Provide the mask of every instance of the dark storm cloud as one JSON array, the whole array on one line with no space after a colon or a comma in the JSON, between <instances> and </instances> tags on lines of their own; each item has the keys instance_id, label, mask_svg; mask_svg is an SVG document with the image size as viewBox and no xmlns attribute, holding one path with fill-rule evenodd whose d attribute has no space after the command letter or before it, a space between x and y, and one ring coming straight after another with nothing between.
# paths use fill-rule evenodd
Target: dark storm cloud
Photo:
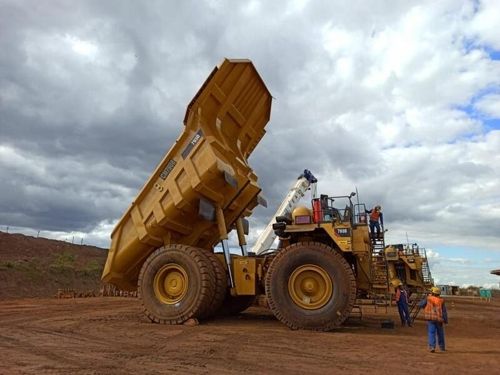
<instances>
[{"instance_id":1,"label":"dark storm cloud","mask_svg":"<svg viewBox=\"0 0 500 375\"><path fill-rule=\"evenodd\" d=\"M288 38L298 24L290 21L279 35L274 35L273 20L262 21L259 13L253 16L231 4L235 17L221 22L227 10L201 2L193 12L192 3L164 4L147 7L137 3L107 2L82 2L73 11L63 2L33 7L28 3L7 3L3 8L1 47L9 52L2 60L2 84L4 96L11 99L2 103L2 142L28 157L35 166L43 159L51 168L43 175L21 175L2 186L3 190L11 192L5 198L3 221L8 224L54 230L87 230L106 218L119 216L168 148L182 130L181 121L186 105L213 65L230 51L238 57L247 55L248 50L253 50L255 63L263 66L262 74L278 96L284 97L295 77L281 66L304 66L309 59L307 34L298 34L299 38ZM282 196L282 188L299 173L293 155L287 152L291 140L282 136L284 143L265 146L260 158L268 159L269 154L283 154L282 159L289 160L289 172L282 170L284 183L278 184L276 194L271 190L271 206L275 205ZM253 17L269 35L269 39L248 38L248 30L237 25L237 17ZM116 180L117 184L130 188L122 204L103 199L109 183ZM75 56L71 43L94 43L98 51L94 60L86 56ZM303 164L311 164L314 139L299 146ZM269 165L270 170L262 169L262 184L270 185L277 166ZM97 163L107 165L106 175L98 176L93 171ZM49 178L69 180L68 186L46 183ZM280 65L267 64L274 56L279 56ZM133 171L134 177L123 178L123 171ZM196 21L202 14L203 22ZM68 170L69 161L74 167ZM278 122L276 128L284 126Z\"/></svg>"},{"instance_id":2,"label":"dark storm cloud","mask_svg":"<svg viewBox=\"0 0 500 375\"><path fill-rule=\"evenodd\" d=\"M220 57L205 65L198 56L206 52L196 44L201 36L217 32L217 26L207 33L197 28L187 28L184 21L190 9L181 6L163 9L143 7L139 4L85 3L69 9L65 2L34 5L21 2L2 4L0 46L4 52L0 57L0 83L4 100L0 104L1 144L9 146L9 152L24 157L23 164L30 164L34 168L44 168L44 173L25 173L22 166L3 161L1 170L11 178L2 180L1 220L3 224L31 227L48 230L87 231L103 220L119 217L147 177L182 130L182 119L188 100ZM96 44L99 54L93 59L88 56L78 56L71 48L73 43L87 43ZM193 40L192 63L182 66L177 63L187 57L182 52L185 40ZM170 85L154 81L159 77ZM122 186L128 189L115 189L114 186ZM156 99L156 107L150 105Z\"/></svg>"},{"instance_id":3,"label":"dark storm cloud","mask_svg":"<svg viewBox=\"0 0 500 375\"><path fill-rule=\"evenodd\" d=\"M470 100L480 88L498 85L499 68L479 51L463 51L456 41L466 37L475 14L468 3L461 4L428 2L420 5L379 1L369 6L363 1L342 2L328 1L300 2L167 1L146 3L119 1L0 1L0 224L61 232L78 231L105 246L115 221L120 217L181 131L185 108L212 69L224 57L251 58L274 97L271 119L264 137L250 158L270 206L257 208L251 220L254 229L262 228L303 169L308 168L320 179L319 192L340 196L357 188L364 203L383 203L389 234L410 232L435 242L480 240L479 236L492 236L485 242L498 244L498 166L496 152L500 147L500 136L481 134L482 125L454 107ZM497 34L482 33L484 21L472 31L487 42ZM474 211L474 221L460 214Z\"/></svg>"}]
</instances>

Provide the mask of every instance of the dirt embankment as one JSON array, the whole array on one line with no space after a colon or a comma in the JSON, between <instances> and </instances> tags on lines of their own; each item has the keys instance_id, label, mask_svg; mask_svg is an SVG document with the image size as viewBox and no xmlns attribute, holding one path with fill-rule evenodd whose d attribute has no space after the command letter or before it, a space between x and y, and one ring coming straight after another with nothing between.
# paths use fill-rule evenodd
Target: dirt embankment
<instances>
[{"instance_id":1,"label":"dirt embankment","mask_svg":"<svg viewBox=\"0 0 500 375\"><path fill-rule=\"evenodd\" d=\"M100 278L107 254L107 250L91 246L71 244L66 242L28 236L20 234L10 234L0 231L0 299L31 297L50 297L55 295L60 288L69 288L80 292L84 292L92 290L98 292L100 287Z\"/></svg>"}]
</instances>

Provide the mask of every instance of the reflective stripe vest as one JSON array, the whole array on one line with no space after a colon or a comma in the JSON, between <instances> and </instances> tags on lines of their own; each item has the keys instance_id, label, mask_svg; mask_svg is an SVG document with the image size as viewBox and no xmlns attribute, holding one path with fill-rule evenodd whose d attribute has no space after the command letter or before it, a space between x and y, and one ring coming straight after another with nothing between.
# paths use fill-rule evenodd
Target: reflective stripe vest
<instances>
[{"instance_id":1,"label":"reflective stripe vest","mask_svg":"<svg viewBox=\"0 0 500 375\"><path fill-rule=\"evenodd\" d=\"M439 297L431 295L427 297L427 302L424 311L425 319L432 321L443 322L443 308L444 300Z\"/></svg>"},{"instance_id":2,"label":"reflective stripe vest","mask_svg":"<svg viewBox=\"0 0 500 375\"><path fill-rule=\"evenodd\" d=\"M380 216L380 212L374 209L372 209L370 215L370 220L373 221L378 221Z\"/></svg>"}]
</instances>

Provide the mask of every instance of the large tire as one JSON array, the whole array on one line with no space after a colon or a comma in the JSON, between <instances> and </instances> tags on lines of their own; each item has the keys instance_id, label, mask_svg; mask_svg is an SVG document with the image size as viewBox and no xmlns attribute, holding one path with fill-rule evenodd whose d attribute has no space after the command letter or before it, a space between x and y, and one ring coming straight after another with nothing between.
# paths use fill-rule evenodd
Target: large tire
<instances>
[{"instance_id":1,"label":"large tire","mask_svg":"<svg viewBox=\"0 0 500 375\"><path fill-rule=\"evenodd\" d=\"M154 322L164 324L180 324L191 318L201 318L208 310L215 294L215 274L211 262L201 249L183 245L172 245L158 249L150 255L142 267L139 275L138 286L138 292L146 315Z\"/></svg>"},{"instance_id":2,"label":"large tire","mask_svg":"<svg viewBox=\"0 0 500 375\"><path fill-rule=\"evenodd\" d=\"M278 319L292 329L305 329L327 331L339 326L346 320L354 305L356 294L356 282L352 269L345 259L338 252L326 245L315 242L299 242L281 250L273 260L266 275L265 283L267 300L270 308Z\"/></svg>"},{"instance_id":3,"label":"large tire","mask_svg":"<svg viewBox=\"0 0 500 375\"><path fill-rule=\"evenodd\" d=\"M212 266L214 272L215 278L215 290L214 297L207 309L208 310L199 317L204 318L209 318L215 315L222 305L228 290L228 278L227 274L223 265L217 256L213 252L209 251L204 251L203 253L209 260Z\"/></svg>"}]
</instances>

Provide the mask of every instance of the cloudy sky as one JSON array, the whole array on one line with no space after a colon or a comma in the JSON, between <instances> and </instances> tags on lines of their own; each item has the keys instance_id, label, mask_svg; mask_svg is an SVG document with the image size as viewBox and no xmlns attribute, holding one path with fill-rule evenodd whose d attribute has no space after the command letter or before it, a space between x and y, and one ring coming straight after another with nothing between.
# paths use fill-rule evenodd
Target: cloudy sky
<instances>
[{"instance_id":1,"label":"cloudy sky","mask_svg":"<svg viewBox=\"0 0 500 375\"><path fill-rule=\"evenodd\" d=\"M500 267L500 19L499 1L303 1L77 1L40 1L0 0L0 229L40 235L107 247L113 226L180 132L186 106L215 65L225 57L251 58L275 98L268 132L250 158L271 207L257 209L252 220L254 240L302 169L309 168L319 179L318 191L332 195L346 194L357 188L362 202L383 204L388 243L415 242L428 249L432 270L438 283L471 284L498 287L499 277L488 274L491 269Z\"/></svg>"}]
</instances>

